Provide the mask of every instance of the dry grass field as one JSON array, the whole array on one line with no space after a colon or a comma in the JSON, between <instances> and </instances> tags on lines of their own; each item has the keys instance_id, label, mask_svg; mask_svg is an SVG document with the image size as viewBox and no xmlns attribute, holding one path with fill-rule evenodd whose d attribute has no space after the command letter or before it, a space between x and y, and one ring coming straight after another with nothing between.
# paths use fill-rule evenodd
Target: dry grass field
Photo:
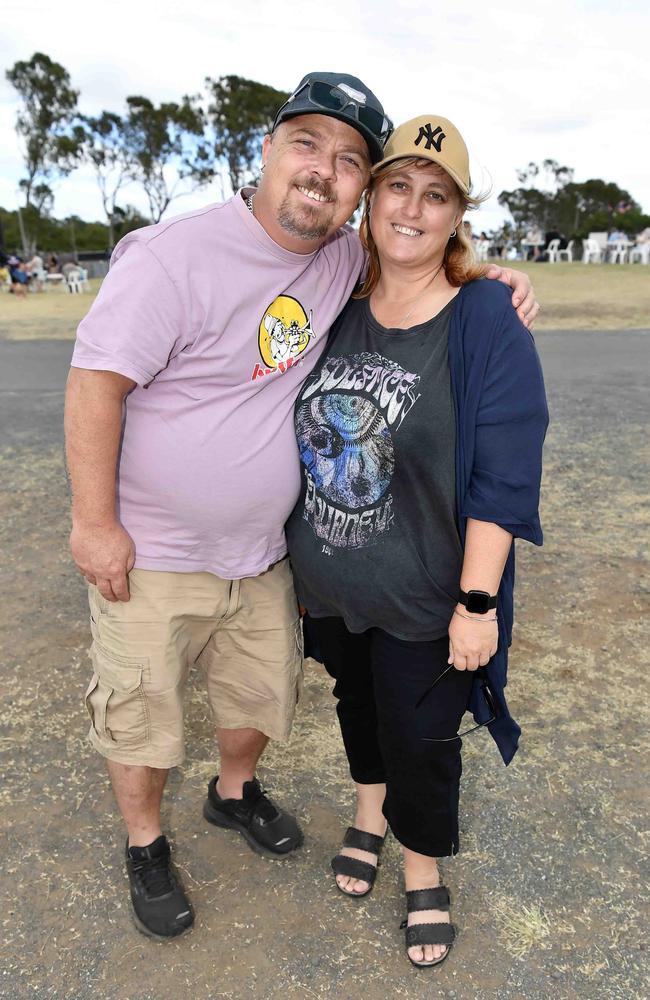
<instances>
[{"instance_id":1,"label":"dry grass field","mask_svg":"<svg viewBox=\"0 0 650 1000\"><path fill-rule=\"evenodd\" d=\"M0 342L0 538L6 581L0 606L0 629L7 637L0 650L0 900L4 917L0 945L0 999L30 1000L425 1000L642 1000L650 995L647 937L648 785L650 706L647 696L648 600L647 409L648 332L582 332L537 334L553 418L547 442L542 510L545 548L518 547L517 617L508 699L523 728L522 750L506 770L485 732L465 739L460 855L443 866L461 933L450 960L433 973L415 971L405 959L399 925L404 909L397 842L389 838L375 891L367 900L348 901L334 889L328 864L351 817L351 794L327 676L312 660L307 664L304 693L291 743L272 746L259 773L272 794L295 810L306 831L306 844L296 857L279 863L254 855L239 837L207 827L200 814L207 781L219 768L201 678L192 672L187 709L187 762L171 774L163 817L197 913L197 925L187 937L165 943L146 940L132 927L122 866L123 832L100 759L87 745L83 695L90 673L85 592L68 556L68 500L61 444L62 392L71 344L62 341Z\"/></svg>"},{"instance_id":2,"label":"dry grass field","mask_svg":"<svg viewBox=\"0 0 650 1000\"><path fill-rule=\"evenodd\" d=\"M618 266L606 265L559 264L553 265L516 262L516 266L530 274L542 308L535 329L636 329L650 327L650 268L638 264ZM46 293L29 295L25 301L8 294L0 294L0 339L65 339L74 337L77 324L87 312L99 287L99 279L91 282L92 292L74 296L58 289L51 289Z\"/></svg>"},{"instance_id":3,"label":"dry grass field","mask_svg":"<svg viewBox=\"0 0 650 1000\"><path fill-rule=\"evenodd\" d=\"M508 689L511 708L523 727L522 749L506 771L485 732L465 739L460 854L443 865L460 934L448 963L432 973L413 970L405 958L399 925L404 909L398 843L388 840L376 889L367 900L347 901L334 888L328 864L351 817L351 792L333 709L330 680L313 660L306 664L305 688L290 744L270 747L259 773L272 794L295 810L306 832L305 847L286 863L255 856L238 837L206 826L200 812L207 781L219 767L201 678L193 670L187 698L187 762L172 772L165 798L164 823L198 916L191 934L166 943L146 940L132 926L122 865L124 834L100 758L89 749L83 695L90 674L86 595L68 555L69 507L61 441L63 392L75 330L97 291L76 297L56 290L21 301L0 293L0 543L5 571L0 616L0 757L0 900L4 917L0 946L0 1000L355 1000L642 1000L650 995L647 931L648 787L650 708L645 664L650 616L647 374L650 351L650 266L527 265L543 308L536 338L545 373L551 413L543 487L544 549L519 545L516 624Z\"/></svg>"}]
</instances>

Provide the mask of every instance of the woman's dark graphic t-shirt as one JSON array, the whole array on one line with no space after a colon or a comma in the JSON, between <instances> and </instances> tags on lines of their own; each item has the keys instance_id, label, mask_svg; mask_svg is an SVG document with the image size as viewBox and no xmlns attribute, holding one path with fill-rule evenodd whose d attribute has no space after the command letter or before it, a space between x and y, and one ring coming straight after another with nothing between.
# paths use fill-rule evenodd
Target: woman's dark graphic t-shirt
<instances>
[{"instance_id":1,"label":"woman's dark graphic t-shirt","mask_svg":"<svg viewBox=\"0 0 650 1000\"><path fill-rule=\"evenodd\" d=\"M286 528L298 596L313 617L340 616L354 633L376 626L405 640L429 640L445 635L457 599L462 558L455 508L455 418L447 356L448 331L455 298L434 319L408 330L386 330L373 316L367 299L352 301L335 323L325 355L305 383L296 403L295 424L301 462L301 495Z\"/></svg>"}]
</instances>

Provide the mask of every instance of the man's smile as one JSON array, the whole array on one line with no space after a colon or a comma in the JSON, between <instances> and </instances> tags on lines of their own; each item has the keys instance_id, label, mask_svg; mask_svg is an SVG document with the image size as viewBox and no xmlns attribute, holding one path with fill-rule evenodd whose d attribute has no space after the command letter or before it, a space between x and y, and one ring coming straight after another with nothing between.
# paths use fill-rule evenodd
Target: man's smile
<instances>
[{"instance_id":1,"label":"man's smile","mask_svg":"<svg viewBox=\"0 0 650 1000\"><path fill-rule=\"evenodd\" d=\"M296 185L297 190L303 195L313 201L320 203L330 203L334 201L334 199L320 193L315 190L315 189L300 185Z\"/></svg>"}]
</instances>

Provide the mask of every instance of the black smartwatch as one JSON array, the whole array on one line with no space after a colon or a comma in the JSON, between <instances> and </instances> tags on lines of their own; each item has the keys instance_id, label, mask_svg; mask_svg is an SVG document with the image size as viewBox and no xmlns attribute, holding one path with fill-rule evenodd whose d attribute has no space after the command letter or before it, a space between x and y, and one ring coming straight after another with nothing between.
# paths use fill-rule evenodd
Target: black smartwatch
<instances>
[{"instance_id":1,"label":"black smartwatch","mask_svg":"<svg viewBox=\"0 0 650 1000\"><path fill-rule=\"evenodd\" d=\"M484 614L497 607L497 595L491 596L488 592L480 590L470 590L467 592L460 590L459 603L465 606L467 611L474 614Z\"/></svg>"}]
</instances>

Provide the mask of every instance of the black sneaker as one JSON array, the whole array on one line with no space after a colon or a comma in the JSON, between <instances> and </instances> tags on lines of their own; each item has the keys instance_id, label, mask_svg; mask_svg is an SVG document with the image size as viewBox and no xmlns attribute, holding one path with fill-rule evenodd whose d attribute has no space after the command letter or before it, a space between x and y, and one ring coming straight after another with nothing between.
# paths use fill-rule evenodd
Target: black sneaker
<instances>
[{"instance_id":1,"label":"black sneaker","mask_svg":"<svg viewBox=\"0 0 650 1000\"><path fill-rule=\"evenodd\" d=\"M134 920L138 929L147 936L162 940L180 935L194 923L194 914L180 882L172 869L169 845L165 836L161 835L147 847L129 847L128 838L126 844L126 867L129 878Z\"/></svg>"},{"instance_id":2,"label":"black sneaker","mask_svg":"<svg viewBox=\"0 0 650 1000\"><path fill-rule=\"evenodd\" d=\"M286 856L303 844L303 834L295 818L282 810L271 801L261 787L257 779L243 783L243 799L222 799L216 789L218 775L209 782L208 795L203 808L203 814L206 820L218 826L239 831L244 837L253 850L261 854L274 857Z\"/></svg>"}]
</instances>

